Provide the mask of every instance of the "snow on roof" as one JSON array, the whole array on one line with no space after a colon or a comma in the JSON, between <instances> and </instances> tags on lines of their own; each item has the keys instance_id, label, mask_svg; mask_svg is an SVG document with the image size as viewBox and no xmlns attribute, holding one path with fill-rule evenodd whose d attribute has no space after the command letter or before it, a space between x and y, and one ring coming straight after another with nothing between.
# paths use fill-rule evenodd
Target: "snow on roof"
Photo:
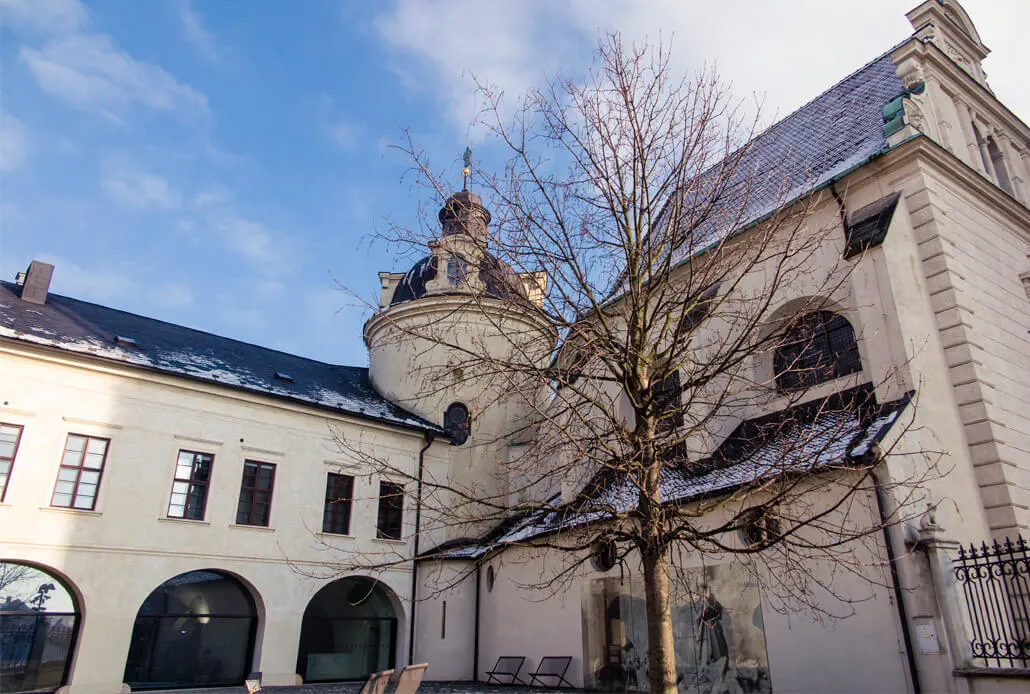
<instances>
[{"instance_id":1,"label":"snow on roof","mask_svg":"<svg viewBox=\"0 0 1030 694\"><path fill-rule=\"evenodd\" d=\"M374 390L366 368L333 365L51 293L43 306L21 301L19 286L8 282L0 282L0 337L36 344L114 361L129 365L313 405L340 413L415 429L441 432L440 427L386 400ZM292 380L281 378L276 374L288 374Z\"/></svg>"},{"instance_id":2,"label":"snow on roof","mask_svg":"<svg viewBox=\"0 0 1030 694\"><path fill-rule=\"evenodd\" d=\"M873 446L884 438L910 400L910 395L883 405L874 404L871 390L867 385L742 423L709 458L681 467L666 467L661 473L661 492L664 502L678 504L721 496L743 486L757 485L782 477L852 465L870 452ZM442 547L422 554L423 559L475 559L504 546L525 542L537 537L595 522L607 522L634 509L638 501L638 491L632 480L624 477L595 484L591 490L569 504L547 508L513 519L478 542L459 547Z\"/></svg>"}]
</instances>

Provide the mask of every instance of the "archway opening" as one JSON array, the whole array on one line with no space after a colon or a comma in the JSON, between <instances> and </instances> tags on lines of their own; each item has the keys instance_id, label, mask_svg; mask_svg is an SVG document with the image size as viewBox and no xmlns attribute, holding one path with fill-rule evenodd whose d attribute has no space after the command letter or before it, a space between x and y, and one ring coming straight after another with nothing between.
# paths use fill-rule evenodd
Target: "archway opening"
<instances>
[{"instance_id":1,"label":"archway opening","mask_svg":"<svg viewBox=\"0 0 1030 694\"><path fill-rule=\"evenodd\" d=\"M302 624L298 661L298 672L306 682L356 680L365 678L371 673L394 667L398 628L398 615L385 586L376 580L364 577L348 577L336 581L322 588L311 600L305 611Z\"/></svg>"},{"instance_id":2,"label":"archway opening","mask_svg":"<svg viewBox=\"0 0 1030 694\"><path fill-rule=\"evenodd\" d=\"M208 570L198 570L178 575L159 586L144 600L135 620L123 680L134 689L147 689L237 685L243 683L251 666L257 621L257 613L253 597L238 580L224 573Z\"/></svg>"},{"instance_id":3,"label":"archway opening","mask_svg":"<svg viewBox=\"0 0 1030 694\"><path fill-rule=\"evenodd\" d=\"M0 561L0 691L7 693L54 691L66 683L79 625L80 611L73 594L60 579L41 569L25 564Z\"/></svg>"}]
</instances>

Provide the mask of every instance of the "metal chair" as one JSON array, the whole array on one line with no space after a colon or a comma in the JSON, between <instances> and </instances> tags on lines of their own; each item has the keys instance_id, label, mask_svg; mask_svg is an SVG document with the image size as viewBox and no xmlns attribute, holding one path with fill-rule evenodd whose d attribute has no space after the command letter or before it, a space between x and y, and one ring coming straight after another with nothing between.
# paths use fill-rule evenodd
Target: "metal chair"
<instances>
[{"instance_id":1,"label":"metal chair","mask_svg":"<svg viewBox=\"0 0 1030 694\"><path fill-rule=\"evenodd\" d=\"M526 684L518 678L518 674L522 667L525 661L525 657L499 657L493 669L485 673L488 675L487 684L495 680L499 684ZM504 682L499 679L501 677L507 677L511 678L509 682Z\"/></svg>"},{"instance_id":2,"label":"metal chair","mask_svg":"<svg viewBox=\"0 0 1030 694\"><path fill-rule=\"evenodd\" d=\"M530 685L539 683L543 686L547 686L560 687L562 682L570 687L574 687L574 685L564 677L571 663L572 657L567 656L565 657L545 657L541 659L536 671L530 674ZM549 684L540 678L553 678L553 684Z\"/></svg>"}]
</instances>

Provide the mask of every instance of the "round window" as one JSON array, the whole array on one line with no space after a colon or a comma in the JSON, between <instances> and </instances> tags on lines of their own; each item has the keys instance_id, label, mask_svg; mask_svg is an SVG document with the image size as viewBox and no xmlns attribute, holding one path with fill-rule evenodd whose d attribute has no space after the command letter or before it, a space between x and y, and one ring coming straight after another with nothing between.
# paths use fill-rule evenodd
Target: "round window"
<instances>
[{"instance_id":1,"label":"round window","mask_svg":"<svg viewBox=\"0 0 1030 694\"><path fill-rule=\"evenodd\" d=\"M766 547L774 543L779 536L780 530L779 521L771 511L760 507L747 510L741 517L740 533L746 547Z\"/></svg>"}]
</instances>

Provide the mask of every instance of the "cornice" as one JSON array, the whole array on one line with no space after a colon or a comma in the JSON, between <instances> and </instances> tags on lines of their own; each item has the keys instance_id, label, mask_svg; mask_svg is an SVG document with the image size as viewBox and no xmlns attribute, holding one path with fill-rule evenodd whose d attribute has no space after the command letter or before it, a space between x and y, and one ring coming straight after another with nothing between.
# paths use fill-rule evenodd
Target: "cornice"
<instances>
[{"instance_id":1,"label":"cornice","mask_svg":"<svg viewBox=\"0 0 1030 694\"><path fill-rule=\"evenodd\" d=\"M386 421L376 417L352 413L288 397L265 393L226 383L213 383L184 374L173 374L143 365L127 364L95 355L67 351L55 346L41 345L0 335L0 353L88 371L143 382L153 386L229 400L251 406L256 404L272 409L321 418L330 422L369 427L396 434L420 436L425 429Z\"/></svg>"}]
</instances>

